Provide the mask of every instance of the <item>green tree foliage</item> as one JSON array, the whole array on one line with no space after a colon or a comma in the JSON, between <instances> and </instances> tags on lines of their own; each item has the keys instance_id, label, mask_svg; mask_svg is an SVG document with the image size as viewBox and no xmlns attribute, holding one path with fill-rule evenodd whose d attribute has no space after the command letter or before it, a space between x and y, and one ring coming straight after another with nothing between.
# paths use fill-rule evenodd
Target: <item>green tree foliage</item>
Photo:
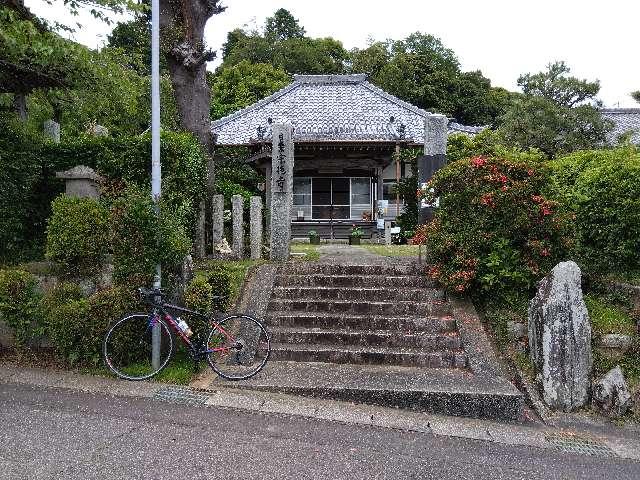
<instances>
[{"instance_id":1,"label":"green tree foliage","mask_svg":"<svg viewBox=\"0 0 640 480\"><path fill-rule=\"evenodd\" d=\"M603 119L596 108L600 104L595 97L599 90L599 82L590 82L569 76L570 70L563 61L550 64L545 72L523 75L517 80L524 93L502 117L500 131L505 143L522 148L537 148L551 158L557 155L583 149L595 148L605 143L607 133L612 127L609 121Z\"/></svg>"},{"instance_id":2,"label":"green tree foliage","mask_svg":"<svg viewBox=\"0 0 640 480\"><path fill-rule=\"evenodd\" d=\"M90 61L87 49L48 30L46 25L28 12L4 7L0 11L0 92L9 92L26 94L37 88L52 88L72 85L81 78Z\"/></svg>"},{"instance_id":3,"label":"green tree foliage","mask_svg":"<svg viewBox=\"0 0 640 480\"><path fill-rule=\"evenodd\" d=\"M304 28L300 25L298 20L294 18L292 14L284 8L281 8L276 11L272 17L267 18L264 31L265 37L272 40L279 41L295 38L303 38L306 32Z\"/></svg>"},{"instance_id":4,"label":"green tree foliage","mask_svg":"<svg viewBox=\"0 0 640 480\"><path fill-rule=\"evenodd\" d=\"M332 38L310 38L305 35L305 30L288 11L281 9L266 20L265 27L262 32L256 31L250 32L239 29L230 32L223 47L223 62L221 68L236 65L244 61L255 64L260 63L269 64L290 74L333 74L344 73L349 55L340 42Z\"/></svg>"},{"instance_id":5,"label":"green tree foliage","mask_svg":"<svg viewBox=\"0 0 640 480\"><path fill-rule=\"evenodd\" d=\"M632 97L635 101L640 103L640 90L636 91L631 92L631 95Z\"/></svg>"},{"instance_id":6,"label":"green tree foliage","mask_svg":"<svg viewBox=\"0 0 640 480\"><path fill-rule=\"evenodd\" d=\"M351 53L351 71L367 73L372 83L408 102L425 109L442 113L452 116L459 122L469 124L494 124L511 100L504 89L492 89L489 80L478 71L472 72L462 72L455 53L434 36L417 32L401 40L388 40L384 42L375 42L365 49L354 49Z\"/></svg>"},{"instance_id":7,"label":"green tree foliage","mask_svg":"<svg viewBox=\"0 0 640 480\"><path fill-rule=\"evenodd\" d=\"M245 60L235 65L221 68L213 78L211 85L212 98L211 109L211 119L218 119L256 102L282 88L290 83L290 77L282 70L276 68L269 64L252 64Z\"/></svg>"}]
</instances>

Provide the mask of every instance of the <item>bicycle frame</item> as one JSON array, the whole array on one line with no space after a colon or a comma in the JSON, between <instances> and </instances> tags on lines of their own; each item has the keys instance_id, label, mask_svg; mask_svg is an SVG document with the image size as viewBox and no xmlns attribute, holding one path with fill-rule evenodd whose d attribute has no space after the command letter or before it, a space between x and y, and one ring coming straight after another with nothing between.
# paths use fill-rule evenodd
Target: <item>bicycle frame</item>
<instances>
[{"instance_id":1,"label":"bicycle frame","mask_svg":"<svg viewBox=\"0 0 640 480\"><path fill-rule=\"evenodd\" d=\"M153 311L149 315L149 326L153 327L157 318L161 315L163 319L167 322L170 327L181 339L184 344L189 348L195 357L219 351L228 351L231 347L227 346L223 347L210 348L205 348L206 340L202 346L203 350L198 352L197 347L185 333L179 328L178 323L168 310L183 313L200 318L211 325L213 329L217 329L232 343L236 342L233 336L228 332L211 316L199 312L175 305L164 303L153 305Z\"/></svg>"}]
</instances>

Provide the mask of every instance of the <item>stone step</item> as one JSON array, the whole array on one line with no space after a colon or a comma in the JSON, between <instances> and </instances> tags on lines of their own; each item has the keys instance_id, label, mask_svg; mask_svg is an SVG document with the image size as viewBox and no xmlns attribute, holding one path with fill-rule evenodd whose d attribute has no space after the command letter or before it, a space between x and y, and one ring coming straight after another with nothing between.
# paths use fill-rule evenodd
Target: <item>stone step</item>
<instances>
[{"instance_id":1,"label":"stone step","mask_svg":"<svg viewBox=\"0 0 640 480\"><path fill-rule=\"evenodd\" d=\"M412 301L421 302L433 300L444 300L445 296L443 291L439 289L395 288L390 289L378 288L355 288L333 287L274 287L272 291L272 298L277 299L290 299L294 300L303 299L307 299L350 300L381 301Z\"/></svg>"},{"instance_id":2,"label":"stone step","mask_svg":"<svg viewBox=\"0 0 640 480\"><path fill-rule=\"evenodd\" d=\"M298 263L289 263L280 267L278 271L278 275L300 275L304 274L315 275L336 275L351 276L372 275L383 276L425 275L425 267L414 264L400 264L392 265L376 264L360 265L338 264L315 262L300 262Z\"/></svg>"},{"instance_id":3,"label":"stone step","mask_svg":"<svg viewBox=\"0 0 640 480\"><path fill-rule=\"evenodd\" d=\"M275 327L327 328L348 329L356 330L360 329L369 330L392 330L404 332L415 332L438 333L454 332L456 328L455 318L450 317L421 317L408 315L402 316L388 316L354 315L338 313L306 313L284 312L268 312L266 318L266 323L270 328Z\"/></svg>"},{"instance_id":4,"label":"stone step","mask_svg":"<svg viewBox=\"0 0 640 480\"><path fill-rule=\"evenodd\" d=\"M449 351L460 351L461 345L459 336L455 333L445 334L433 334L424 332L414 333L406 333L397 331L381 330L322 329L316 328L299 328L273 327L269 329L272 343L339 345L347 345L365 347L390 347L417 348L424 352Z\"/></svg>"},{"instance_id":5,"label":"stone step","mask_svg":"<svg viewBox=\"0 0 640 480\"><path fill-rule=\"evenodd\" d=\"M278 361L317 362L343 364L392 365L401 366L431 368L465 368L467 364L467 357L465 353L460 351L428 352L418 349L391 347L369 347L338 345L318 345L279 343L272 343L270 360Z\"/></svg>"},{"instance_id":6,"label":"stone step","mask_svg":"<svg viewBox=\"0 0 640 480\"><path fill-rule=\"evenodd\" d=\"M402 301L383 302L369 301L339 300L324 300L302 299L293 300L272 298L268 307L268 312L309 312L350 314L390 316L404 315L421 316L447 316L450 312L450 305L445 302L428 301L424 302Z\"/></svg>"},{"instance_id":7,"label":"stone step","mask_svg":"<svg viewBox=\"0 0 640 480\"><path fill-rule=\"evenodd\" d=\"M433 288L436 286L434 282L423 275L389 275L385 276L375 275L337 275L315 274L290 274L286 275L277 275L274 284L277 287L288 287L292 286L307 287L311 286L328 287L356 287L365 288L369 287L390 288Z\"/></svg>"},{"instance_id":8,"label":"stone step","mask_svg":"<svg viewBox=\"0 0 640 480\"><path fill-rule=\"evenodd\" d=\"M524 398L511 384L498 375L475 375L466 369L417 368L373 365L356 365L310 362L297 362L275 361L267 364L263 371L250 379L231 383L216 376L212 382L211 388L234 388L283 393L353 402L404 408L436 414L452 415L507 420L517 420L523 418Z\"/></svg>"}]
</instances>

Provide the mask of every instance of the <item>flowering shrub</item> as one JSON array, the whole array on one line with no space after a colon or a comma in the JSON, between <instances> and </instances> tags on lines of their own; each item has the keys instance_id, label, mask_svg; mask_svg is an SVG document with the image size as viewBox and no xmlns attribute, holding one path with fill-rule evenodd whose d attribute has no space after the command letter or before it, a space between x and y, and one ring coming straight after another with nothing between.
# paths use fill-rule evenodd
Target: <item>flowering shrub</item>
<instances>
[{"instance_id":1,"label":"flowering shrub","mask_svg":"<svg viewBox=\"0 0 640 480\"><path fill-rule=\"evenodd\" d=\"M431 222L418 228L411 243L426 245L429 262L428 274L448 288L458 292L470 292L486 291L499 294L516 289L530 288L535 280L545 274L564 254L570 243L565 236L567 217L555 202L544 196L549 184L548 171L535 153L506 153L500 157L478 156L453 162L440 170L419 194L420 198L432 204L439 198L439 208Z\"/></svg>"}]
</instances>

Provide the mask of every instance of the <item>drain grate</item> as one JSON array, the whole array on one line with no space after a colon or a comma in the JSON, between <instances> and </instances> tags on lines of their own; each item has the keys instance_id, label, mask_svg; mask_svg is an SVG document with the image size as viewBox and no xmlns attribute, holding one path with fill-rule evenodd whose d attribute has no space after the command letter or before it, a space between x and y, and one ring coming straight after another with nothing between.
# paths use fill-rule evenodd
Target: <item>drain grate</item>
<instances>
[{"instance_id":1,"label":"drain grate","mask_svg":"<svg viewBox=\"0 0 640 480\"><path fill-rule=\"evenodd\" d=\"M164 387L155 392L153 398L158 400L189 405L204 405L210 396L205 393L195 391L187 387L177 387L171 386L169 387Z\"/></svg>"},{"instance_id":2,"label":"drain grate","mask_svg":"<svg viewBox=\"0 0 640 480\"><path fill-rule=\"evenodd\" d=\"M546 441L555 449L567 453L574 453L593 456L610 457L615 457L617 456L613 450L606 445L594 439L565 434L559 434L554 436L546 437Z\"/></svg>"}]
</instances>

